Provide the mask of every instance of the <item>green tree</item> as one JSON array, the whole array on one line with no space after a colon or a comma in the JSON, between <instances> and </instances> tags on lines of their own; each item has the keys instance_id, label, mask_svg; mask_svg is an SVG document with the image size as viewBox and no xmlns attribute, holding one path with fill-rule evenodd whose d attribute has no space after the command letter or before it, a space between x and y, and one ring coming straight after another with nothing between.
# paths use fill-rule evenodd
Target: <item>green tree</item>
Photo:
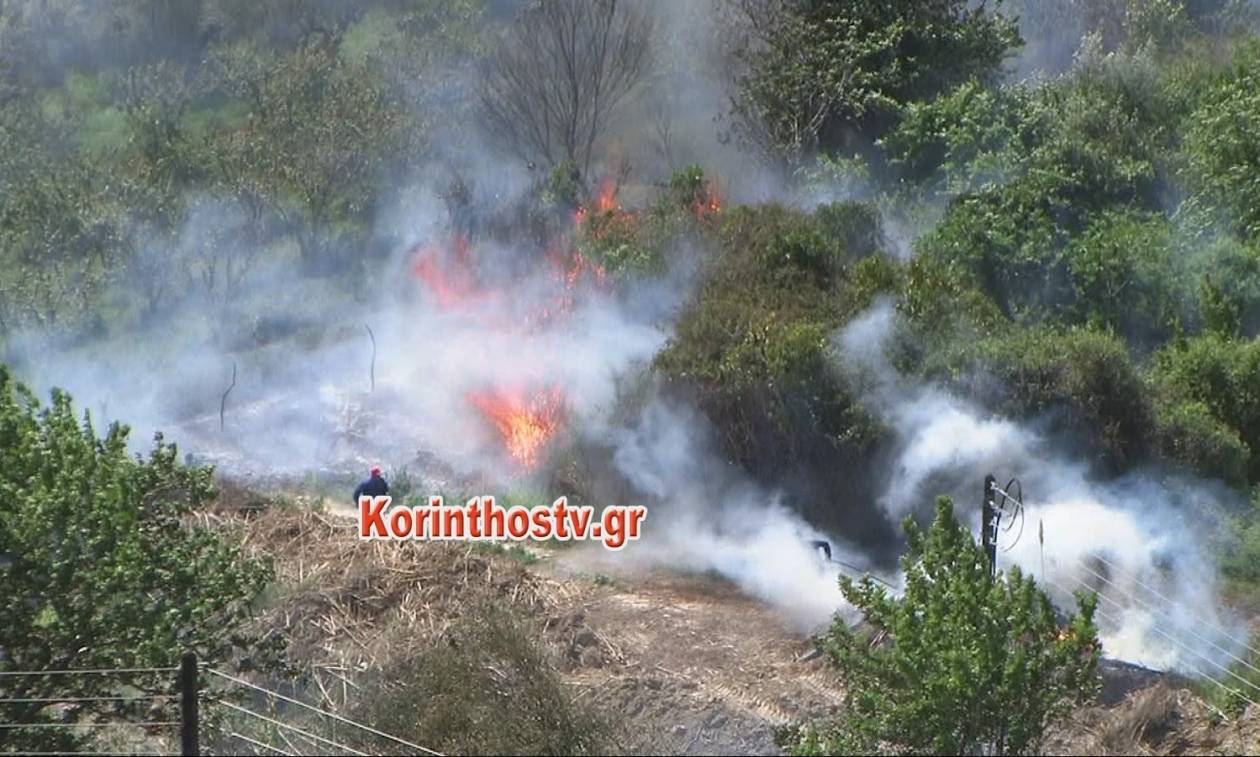
<instances>
[{"instance_id":1,"label":"green tree","mask_svg":"<svg viewBox=\"0 0 1260 757\"><path fill-rule=\"evenodd\" d=\"M326 269L347 262L336 257L340 243L364 240L373 216L379 181L387 171L402 171L419 156L423 145L413 142L403 105L375 80L366 65L349 62L339 56L335 40L313 39L291 53L273 57L246 44L220 51L214 67L222 90L248 103L249 117L240 125L216 136L214 151L223 190L241 199L244 208L263 208L283 221L296 240L303 262L315 269Z\"/></svg>"},{"instance_id":2,"label":"green tree","mask_svg":"<svg viewBox=\"0 0 1260 757\"><path fill-rule=\"evenodd\" d=\"M211 495L210 469L181 467L175 448L160 439L147 459L127 453L127 428L115 424L100 438L87 417L77 419L69 395L56 391L46 409L0 365L0 618L0 671L171 666L190 650L213 664L246 642L236 634L270 575L268 567L245 554L221 533L191 526L185 517ZM66 708L12 700L59 696L102 696L117 692L124 681L110 676L50 677L0 676L4 721L24 723L89 721L137 714L123 702L83 702ZM42 729L0 733L0 743L15 749L77 749L83 745L67 729ZM161 688L171 677L141 677L138 686Z\"/></svg>"},{"instance_id":3,"label":"green tree","mask_svg":"<svg viewBox=\"0 0 1260 757\"><path fill-rule=\"evenodd\" d=\"M733 107L742 134L764 151L793 162L816 152L838 151L851 155L859 140L876 139L894 123L899 104L931 99L971 79L992 80L1011 49L1021 43L1014 23L1002 16L960 0L743 0L735 6L740 17L738 27L747 41L734 54L741 67Z\"/></svg>"},{"instance_id":4,"label":"green tree","mask_svg":"<svg viewBox=\"0 0 1260 757\"><path fill-rule=\"evenodd\" d=\"M909 518L904 525L909 547L901 562L906 576L905 594L898 599L868 578L857 584L843 577L840 586L847 600L863 613L866 626L887 639L874 644L865 631L854 629L838 618L824 640L825 649L844 677L848 692L846 713L836 722L788 730L782 740L795 754L892 753L964 754L1036 754L1047 727L1096 693L1099 645L1093 620L1096 596L1079 595L1077 613L1061 622L1047 596L1015 567L1006 575L992 575L987 555L955 517L950 499L938 498L935 524L924 534Z\"/></svg>"},{"instance_id":5,"label":"green tree","mask_svg":"<svg viewBox=\"0 0 1260 757\"><path fill-rule=\"evenodd\" d=\"M1252 41L1235 58L1235 65L1222 74L1201 95L1200 106L1188 120L1185 141L1188 166L1187 175L1195 192L1189 200L1189 207L1208 219L1222 221L1243 238L1249 240L1260 240L1260 44Z\"/></svg>"}]
</instances>

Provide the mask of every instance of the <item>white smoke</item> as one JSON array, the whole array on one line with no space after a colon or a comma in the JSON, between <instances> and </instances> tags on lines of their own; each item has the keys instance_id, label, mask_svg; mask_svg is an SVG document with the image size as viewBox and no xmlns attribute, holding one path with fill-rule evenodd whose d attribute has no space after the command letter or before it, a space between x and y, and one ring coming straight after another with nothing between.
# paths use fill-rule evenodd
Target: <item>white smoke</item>
<instances>
[{"instance_id":1,"label":"white smoke","mask_svg":"<svg viewBox=\"0 0 1260 757\"><path fill-rule=\"evenodd\" d=\"M1029 425L996 416L932 386L909 381L892 370L883 353L896 322L892 302L882 301L854 320L840 333L838 344L844 363L870 385L868 404L890 427L896 438L896 460L880 504L891 519L922 511L939 493L953 496L958 516L978 529L983 476L991 471L1004 488L1011 477L1022 481L1024 517L1005 520L999 543L998 566L1014 564L1035 577L1067 611L1074 608L1071 593L1085 588L1100 594L1098 621L1106 655L1156 668L1179 668L1189 672L1216 673L1240 649L1241 626L1220 604L1214 562L1203 539L1215 511L1213 497L1223 494L1219 485L1145 472L1107 481L1094 478L1085 462Z\"/></svg>"},{"instance_id":2,"label":"white smoke","mask_svg":"<svg viewBox=\"0 0 1260 757\"><path fill-rule=\"evenodd\" d=\"M647 563L700 572L712 571L729 579L750 594L781 610L798 626L807 630L826 622L845 604L838 587L836 566L826 563L811 541L826 537L782 504L778 496L753 484L735 468L720 461L708 443L708 421L692 409L658 397L651 400L634 422L613 432L614 464L620 473L655 503L648 520L649 535L635 545L633 558Z\"/></svg>"}]
</instances>

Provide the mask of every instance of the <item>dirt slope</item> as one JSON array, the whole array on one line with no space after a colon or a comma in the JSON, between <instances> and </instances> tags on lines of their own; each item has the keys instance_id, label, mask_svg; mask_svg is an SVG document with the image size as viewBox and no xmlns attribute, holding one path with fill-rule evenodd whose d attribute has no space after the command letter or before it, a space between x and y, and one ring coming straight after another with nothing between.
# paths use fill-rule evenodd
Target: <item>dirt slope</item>
<instances>
[{"instance_id":1,"label":"dirt slope","mask_svg":"<svg viewBox=\"0 0 1260 757\"><path fill-rule=\"evenodd\" d=\"M296 588L273 612L320 663L341 670L361 669L398 650L397 643L439 633L473 585L484 588L538 619L566 679L579 693L622 717L629 751L642 753L705 754L773 754L776 725L836 713L842 703L839 682L821 659L801 660L812 649L806 634L720 577L631 568L608 560L597 545L581 545L558 549L533 547L529 559L457 543L364 543L355 539L353 514L341 509L321 513L299 507L251 515L245 522L245 541L277 558L282 581ZM1083 709L1047 743L1049 753L1247 754L1260 750L1260 712L1222 723L1188 691L1173 689L1166 683L1140 688L1114 706Z\"/></svg>"}]
</instances>

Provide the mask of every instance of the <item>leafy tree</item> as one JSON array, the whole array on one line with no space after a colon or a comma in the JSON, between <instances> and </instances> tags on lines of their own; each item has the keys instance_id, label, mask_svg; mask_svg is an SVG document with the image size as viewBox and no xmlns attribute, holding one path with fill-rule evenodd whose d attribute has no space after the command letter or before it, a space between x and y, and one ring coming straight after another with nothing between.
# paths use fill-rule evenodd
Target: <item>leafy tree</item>
<instances>
[{"instance_id":1,"label":"leafy tree","mask_svg":"<svg viewBox=\"0 0 1260 757\"><path fill-rule=\"evenodd\" d=\"M1014 23L1002 16L960 0L743 0L735 6L742 17L739 27L745 39L735 55L741 66L733 105L743 136L766 152L796 162L814 153L836 151L851 155L861 140L874 140L894 124L898 105L936 97L971 79L993 80L1009 51L1020 42Z\"/></svg>"},{"instance_id":2,"label":"leafy tree","mask_svg":"<svg viewBox=\"0 0 1260 757\"><path fill-rule=\"evenodd\" d=\"M1188 207L1209 220L1221 220L1244 239L1260 241L1260 45L1252 41L1235 56L1236 63L1225 72L1203 93L1200 106L1188 119L1185 140L1189 178L1195 190Z\"/></svg>"},{"instance_id":3,"label":"leafy tree","mask_svg":"<svg viewBox=\"0 0 1260 757\"><path fill-rule=\"evenodd\" d=\"M1206 334L1182 343L1173 343L1156 355L1152 372L1157 400L1171 407L1182 402L1199 402L1210 411L1210 415L1238 436L1248 453L1248 481L1260 481L1260 397L1260 339L1246 340L1232 339L1216 334Z\"/></svg>"},{"instance_id":4,"label":"leafy tree","mask_svg":"<svg viewBox=\"0 0 1260 757\"><path fill-rule=\"evenodd\" d=\"M409 143L404 107L373 80L367 67L340 59L333 40L315 39L288 54L269 60L245 46L223 51L218 68L221 86L249 104L250 116L242 125L218 136L214 147L224 189L253 203L260 202L295 235L303 261L314 269L325 269L346 262L334 258L339 242L364 239L375 206L376 184L385 172L401 170L409 160L418 158L421 145Z\"/></svg>"},{"instance_id":5,"label":"leafy tree","mask_svg":"<svg viewBox=\"0 0 1260 757\"><path fill-rule=\"evenodd\" d=\"M879 142L896 176L928 190L929 195L956 195L971 191L993 188L1024 171L1031 148L1042 139L1050 124L1046 111L1034 107L1033 92L1025 86L987 87L976 81L971 81L934 100L909 103L902 109L899 123Z\"/></svg>"},{"instance_id":6,"label":"leafy tree","mask_svg":"<svg viewBox=\"0 0 1260 757\"><path fill-rule=\"evenodd\" d=\"M1047 727L1096 693L1099 644L1093 619L1097 597L1078 595L1077 613L1061 621L1047 596L1015 567L1004 575L992 576L987 555L955 517L950 499L942 497L937 502L936 521L925 534L908 518L904 525L909 547L901 562L907 579L904 595L898 598L868 578L859 583L841 577L841 591L866 619L856 630L839 617L823 640L824 648L841 673L847 688L847 709L838 721L784 732L782 741L796 754L896 753L929 754L1037 754Z\"/></svg>"},{"instance_id":7,"label":"leafy tree","mask_svg":"<svg viewBox=\"0 0 1260 757\"><path fill-rule=\"evenodd\" d=\"M1162 218L1128 213L1107 212L1101 215L1064 252L1072 283L1074 300L1065 310L1072 322L1098 325L1123 333L1134 345L1157 343L1169 334L1173 324L1181 319L1179 282L1173 274L1175 256L1169 226Z\"/></svg>"},{"instance_id":8,"label":"leafy tree","mask_svg":"<svg viewBox=\"0 0 1260 757\"><path fill-rule=\"evenodd\" d=\"M127 453L127 428L115 424L100 438L87 417L77 419L69 396L57 391L45 408L0 365L0 616L0 671L174 666L190 650L213 665L245 640L235 635L269 576L268 567L247 556L222 533L190 526L185 517L211 494L210 469L181 467L175 447L159 438L147 460ZM136 681L109 676L51 677L0 677L0 697L11 700L58 696L104 696ZM39 702L3 704L3 720L18 723L67 722L140 713L119 702L78 703L66 709ZM68 729L5 730L0 741L16 749L76 749L82 746ZM140 678L141 688L164 690L170 676Z\"/></svg>"}]
</instances>

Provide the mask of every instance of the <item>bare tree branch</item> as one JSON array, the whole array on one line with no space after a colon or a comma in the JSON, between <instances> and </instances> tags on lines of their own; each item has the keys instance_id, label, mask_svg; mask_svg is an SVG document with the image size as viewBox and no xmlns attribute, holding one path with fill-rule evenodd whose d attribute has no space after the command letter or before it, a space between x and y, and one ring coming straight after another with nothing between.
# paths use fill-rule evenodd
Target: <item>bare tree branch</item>
<instances>
[{"instance_id":1,"label":"bare tree branch","mask_svg":"<svg viewBox=\"0 0 1260 757\"><path fill-rule=\"evenodd\" d=\"M597 142L604 133L616 108L644 77L650 67L653 20L643 6L627 6L614 0L543 0L525 11L483 67L479 95L484 120L492 134L524 161L541 161L550 167L569 159L584 172L588 170Z\"/></svg>"}]
</instances>

